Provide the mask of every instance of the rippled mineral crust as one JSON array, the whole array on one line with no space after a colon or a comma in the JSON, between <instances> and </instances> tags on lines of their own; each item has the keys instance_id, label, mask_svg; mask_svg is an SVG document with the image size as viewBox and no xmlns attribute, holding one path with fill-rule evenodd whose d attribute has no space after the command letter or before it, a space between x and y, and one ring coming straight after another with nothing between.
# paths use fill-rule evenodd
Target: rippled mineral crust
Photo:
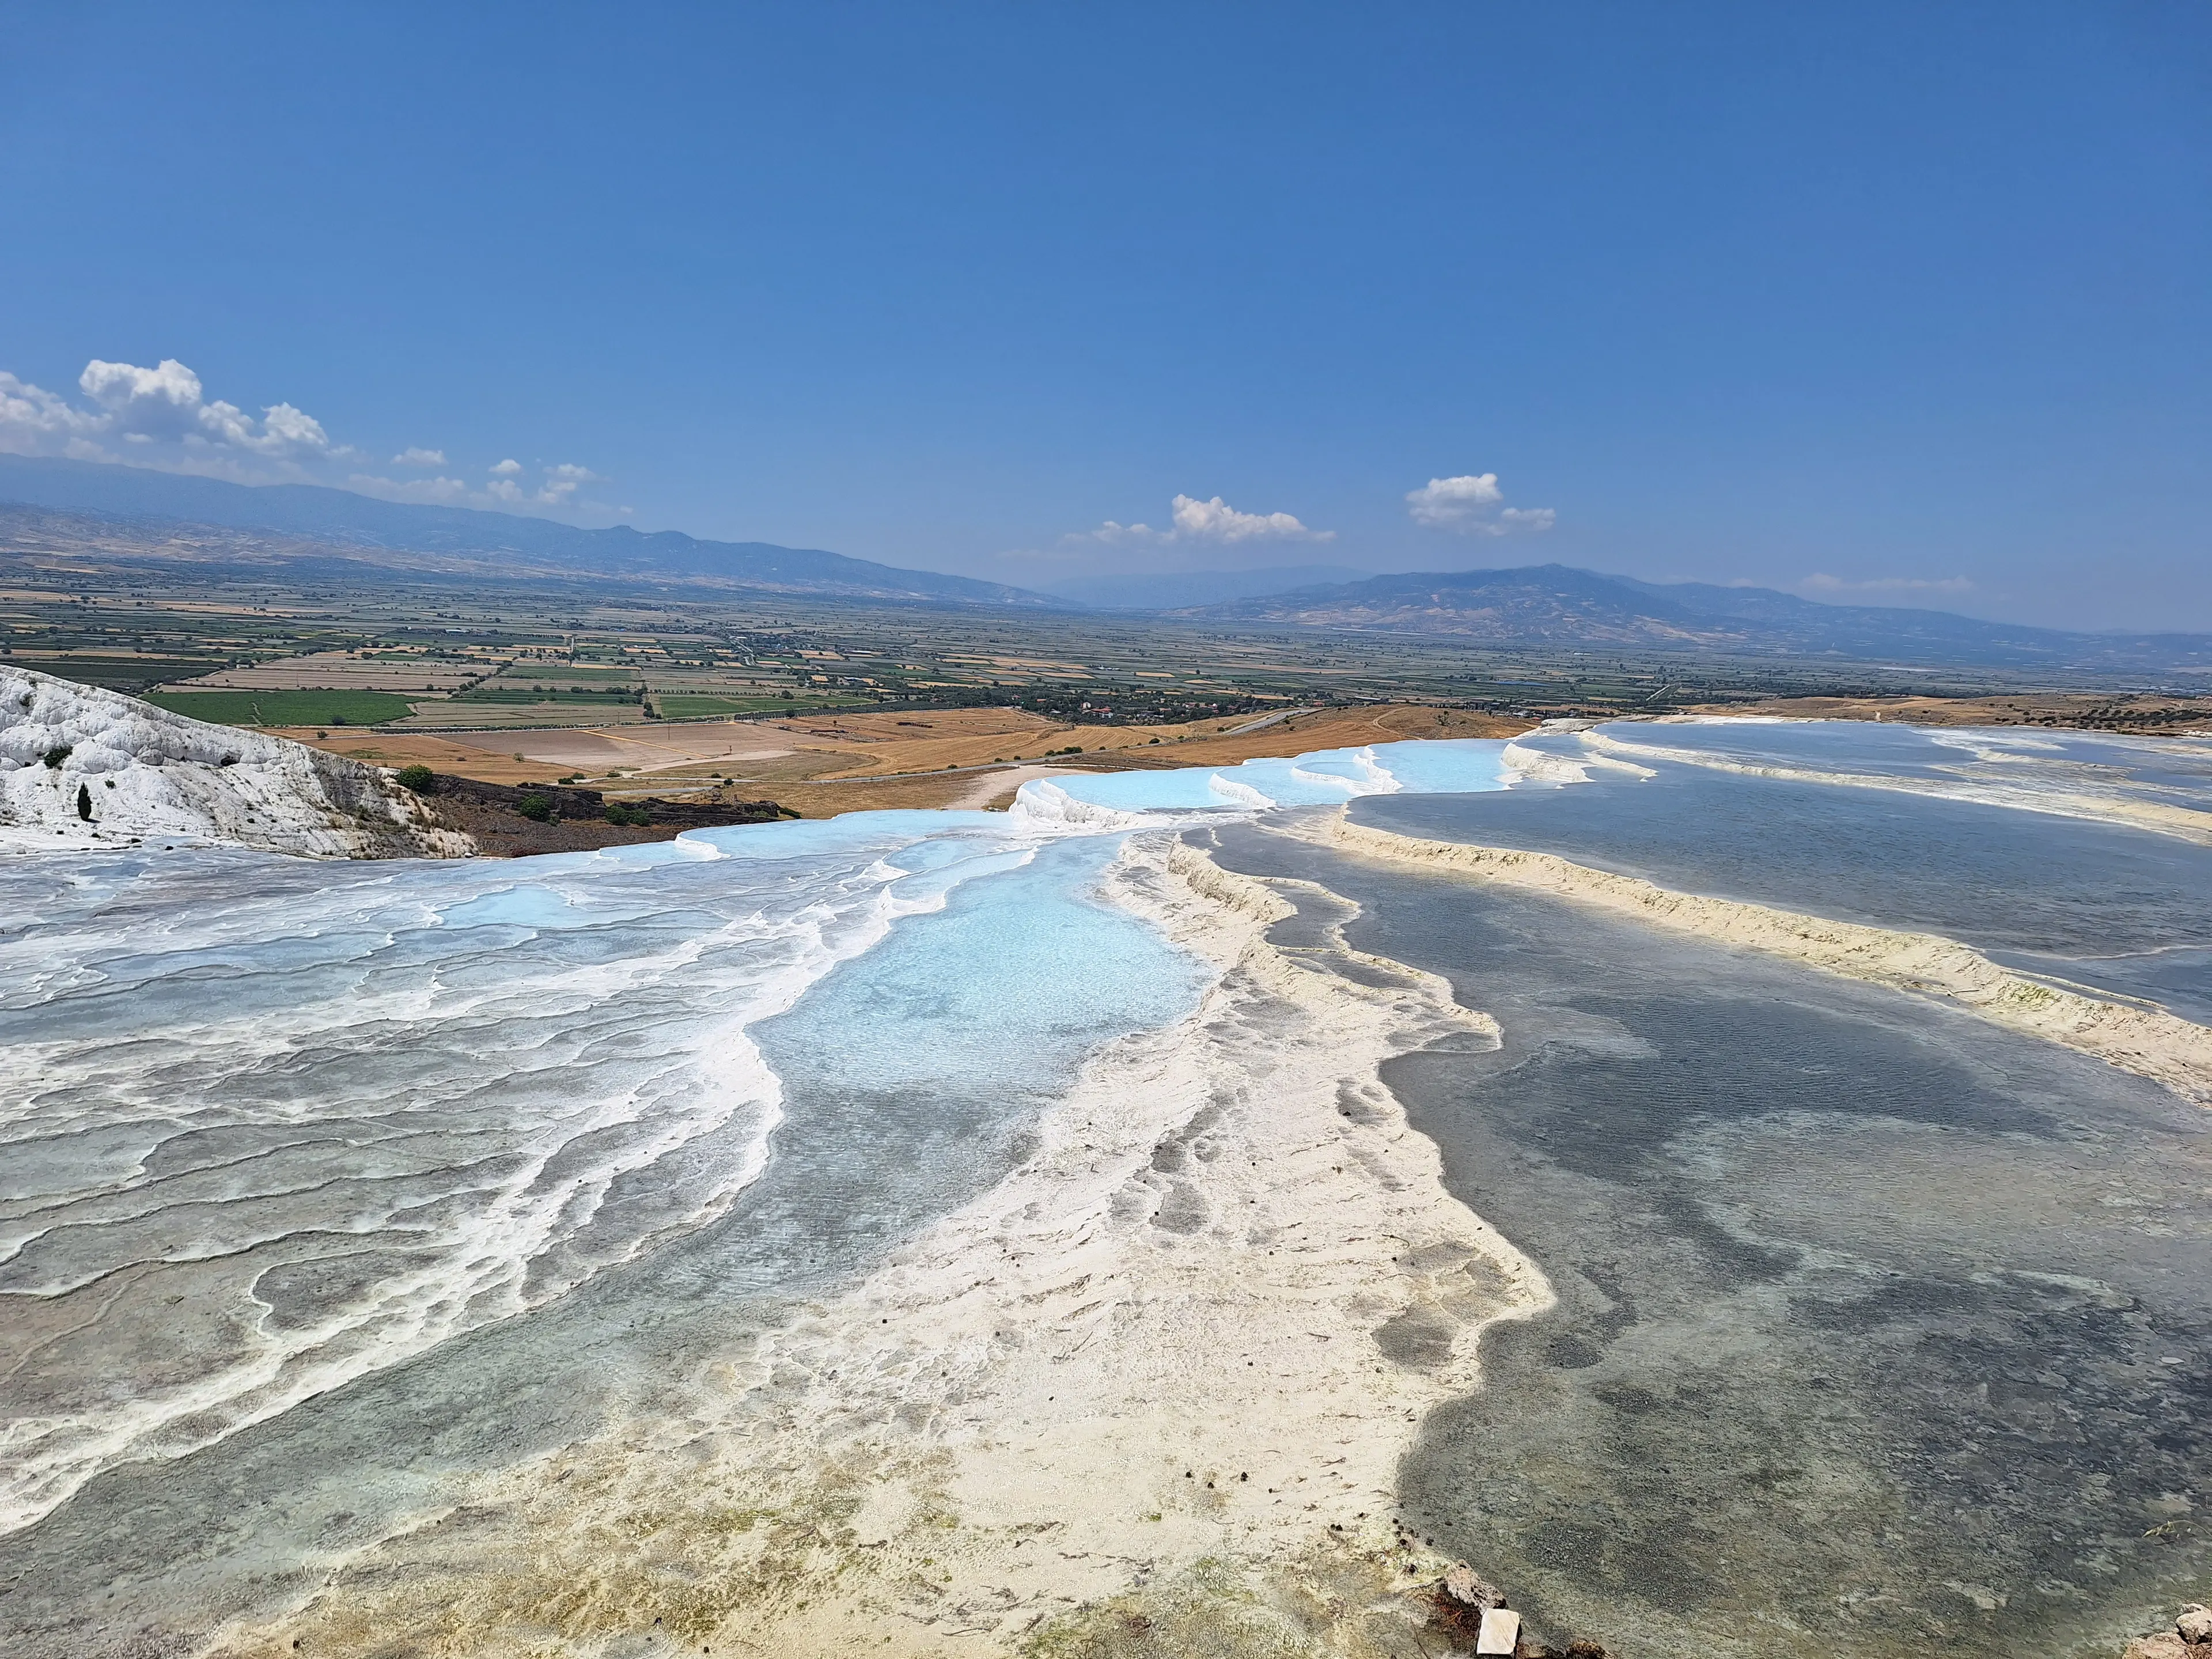
<instances>
[{"instance_id":1,"label":"rippled mineral crust","mask_svg":"<svg viewBox=\"0 0 2212 1659\"><path fill-rule=\"evenodd\" d=\"M1211 963L1216 981L1188 1018L1109 1045L1040 1126L1038 1150L992 1191L915 1239L848 1291L811 1306L756 1346L708 1364L688 1414L636 1419L538 1462L474 1480L447 1510L335 1568L327 1587L276 1626L230 1631L210 1651L245 1659L289 1655L599 1653L652 1632L714 1650L824 1654L1416 1654L1442 1562L1395 1529L1396 1467L1429 1408L1476 1383L1476 1340L1486 1325L1547 1306L1551 1291L1535 1267L1443 1190L1435 1146L1411 1130L1375 1070L1389 1056L1437 1039L1495 1043L1492 1023L1453 1004L1441 981L1328 944L1286 954L1262 937L1289 910L1277 893L1157 834L1133 844L1111 872L1109 893Z\"/></svg>"},{"instance_id":2,"label":"rippled mineral crust","mask_svg":"<svg viewBox=\"0 0 2212 1659\"><path fill-rule=\"evenodd\" d=\"M294 854L335 858L457 857L477 850L470 836L425 823L419 804L378 769L257 732L216 726L151 707L130 697L12 665L0 665L0 853L111 848L138 842L222 844Z\"/></svg>"},{"instance_id":3,"label":"rippled mineral crust","mask_svg":"<svg viewBox=\"0 0 2212 1659\"><path fill-rule=\"evenodd\" d=\"M2022 978L1966 945L1932 934L1872 927L1735 901L1671 892L1643 880L1579 865L1552 854L1407 836L1349 822L1340 812L1310 831L1345 852L1558 894L1635 916L1647 924L1740 945L1900 990L1945 997L1992 1023L2067 1046L2158 1082L2199 1104L2212 1105L2212 1030L2160 1010L2124 1006Z\"/></svg>"}]
</instances>

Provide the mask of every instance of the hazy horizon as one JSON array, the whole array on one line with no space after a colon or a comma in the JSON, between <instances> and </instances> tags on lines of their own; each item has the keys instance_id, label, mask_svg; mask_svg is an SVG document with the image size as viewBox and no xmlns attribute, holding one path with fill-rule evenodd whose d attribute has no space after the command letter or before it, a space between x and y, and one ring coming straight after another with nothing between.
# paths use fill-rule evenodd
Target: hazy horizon
<instances>
[{"instance_id":1,"label":"hazy horizon","mask_svg":"<svg viewBox=\"0 0 2212 1659\"><path fill-rule=\"evenodd\" d=\"M0 271L0 448L794 546L1035 587L1066 577L1324 564L1382 572L1547 563L2081 629L2212 629L2203 448L2212 407L2205 310L2212 23L2179 8L1760 14L1715 5L1654 16L1571 8L1526 15L1418 5L1379 19L1311 7L932 15L874 6L690 17L677 55L656 31L532 29L509 11L306 14L249 6L207 21L129 5L92 11L9 6L0 191L21 257Z\"/></svg>"}]
</instances>

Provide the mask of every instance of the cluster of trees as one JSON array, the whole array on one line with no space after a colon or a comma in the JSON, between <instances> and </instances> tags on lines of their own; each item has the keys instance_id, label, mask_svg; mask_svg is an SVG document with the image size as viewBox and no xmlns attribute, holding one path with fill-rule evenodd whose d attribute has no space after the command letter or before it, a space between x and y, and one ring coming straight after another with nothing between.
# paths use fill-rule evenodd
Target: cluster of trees
<instances>
[{"instance_id":1,"label":"cluster of trees","mask_svg":"<svg viewBox=\"0 0 2212 1659\"><path fill-rule=\"evenodd\" d=\"M1123 725L1172 725L1261 712L1279 706L1279 700L1235 695L1200 696L1144 688L1087 688L1030 687L1016 690L990 689L960 700L968 706L1015 707L1069 724Z\"/></svg>"}]
</instances>

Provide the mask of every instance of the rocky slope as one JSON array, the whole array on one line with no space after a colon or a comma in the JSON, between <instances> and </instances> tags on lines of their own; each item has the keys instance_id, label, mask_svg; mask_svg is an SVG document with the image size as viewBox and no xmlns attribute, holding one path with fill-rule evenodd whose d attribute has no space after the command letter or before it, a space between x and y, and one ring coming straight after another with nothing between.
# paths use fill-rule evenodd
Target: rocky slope
<instances>
[{"instance_id":1,"label":"rocky slope","mask_svg":"<svg viewBox=\"0 0 2212 1659\"><path fill-rule=\"evenodd\" d=\"M357 858L470 856L478 849L471 836L432 823L417 799L375 769L261 733L212 725L161 710L122 695L10 665L0 665L0 852L140 844L221 843L307 856Z\"/></svg>"}]
</instances>

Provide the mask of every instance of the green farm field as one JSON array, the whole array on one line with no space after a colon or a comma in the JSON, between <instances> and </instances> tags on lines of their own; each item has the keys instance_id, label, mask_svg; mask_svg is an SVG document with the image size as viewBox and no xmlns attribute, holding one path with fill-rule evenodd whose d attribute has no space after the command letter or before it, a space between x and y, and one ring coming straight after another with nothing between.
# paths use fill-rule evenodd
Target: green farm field
<instances>
[{"instance_id":1,"label":"green farm field","mask_svg":"<svg viewBox=\"0 0 2212 1659\"><path fill-rule=\"evenodd\" d=\"M243 726L369 726L402 719L412 712L410 699L387 693L360 690L253 690L150 691L144 700L166 709L211 723Z\"/></svg>"},{"instance_id":2,"label":"green farm field","mask_svg":"<svg viewBox=\"0 0 2212 1659\"><path fill-rule=\"evenodd\" d=\"M710 718L733 714L779 711L786 714L808 712L837 705L835 700L817 697L729 696L704 693L655 693L651 700L661 718L673 720Z\"/></svg>"}]
</instances>

